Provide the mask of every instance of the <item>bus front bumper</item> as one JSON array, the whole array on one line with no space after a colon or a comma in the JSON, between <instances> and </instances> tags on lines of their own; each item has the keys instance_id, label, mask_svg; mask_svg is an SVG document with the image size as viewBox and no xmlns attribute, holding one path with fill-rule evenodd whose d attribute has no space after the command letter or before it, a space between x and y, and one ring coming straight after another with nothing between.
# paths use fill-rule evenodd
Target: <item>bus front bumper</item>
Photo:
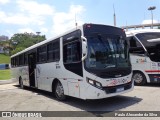
<instances>
[{"instance_id":1,"label":"bus front bumper","mask_svg":"<svg viewBox=\"0 0 160 120\"><path fill-rule=\"evenodd\" d=\"M99 89L91 85L87 88L86 93L86 97L84 98L89 99L101 99L110 97L122 94L133 90L134 86L133 80L132 82L121 85L110 87L104 87L101 89Z\"/></svg>"}]
</instances>

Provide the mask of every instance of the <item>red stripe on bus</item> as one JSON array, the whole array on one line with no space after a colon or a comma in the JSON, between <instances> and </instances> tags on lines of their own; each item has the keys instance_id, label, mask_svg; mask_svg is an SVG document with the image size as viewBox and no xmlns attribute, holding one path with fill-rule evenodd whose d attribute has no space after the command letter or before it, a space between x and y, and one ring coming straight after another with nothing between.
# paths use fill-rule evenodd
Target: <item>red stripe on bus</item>
<instances>
[{"instance_id":1,"label":"red stripe on bus","mask_svg":"<svg viewBox=\"0 0 160 120\"><path fill-rule=\"evenodd\" d=\"M160 72L160 70L145 70L145 72Z\"/></svg>"}]
</instances>

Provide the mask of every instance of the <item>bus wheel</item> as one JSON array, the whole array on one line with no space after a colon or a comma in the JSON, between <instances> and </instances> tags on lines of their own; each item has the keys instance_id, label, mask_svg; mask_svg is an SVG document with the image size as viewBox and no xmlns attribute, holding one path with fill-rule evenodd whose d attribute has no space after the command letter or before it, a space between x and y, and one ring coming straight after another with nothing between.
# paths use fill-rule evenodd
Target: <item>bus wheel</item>
<instances>
[{"instance_id":1,"label":"bus wheel","mask_svg":"<svg viewBox=\"0 0 160 120\"><path fill-rule=\"evenodd\" d=\"M65 100L66 98L66 96L64 94L64 90L62 85L60 81L58 81L55 86L55 90L54 90L56 98L61 101Z\"/></svg>"},{"instance_id":2,"label":"bus wheel","mask_svg":"<svg viewBox=\"0 0 160 120\"><path fill-rule=\"evenodd\" d=\"M20 76L19 80L19 84L21 89L23 89L24 88L23 81Z\"/></svg>"},{"instance_id":3,"label":"bus wheel","mask_svg":"<svg viewBox=\"0 0 160 120\"><path fill-rule=\"evenodd\" d=\"M139 86L147 84L146 83L146 78L144 74L140 72L133 72L132 80L134 80L134 84Z\"/></svg>"}]
</instances>

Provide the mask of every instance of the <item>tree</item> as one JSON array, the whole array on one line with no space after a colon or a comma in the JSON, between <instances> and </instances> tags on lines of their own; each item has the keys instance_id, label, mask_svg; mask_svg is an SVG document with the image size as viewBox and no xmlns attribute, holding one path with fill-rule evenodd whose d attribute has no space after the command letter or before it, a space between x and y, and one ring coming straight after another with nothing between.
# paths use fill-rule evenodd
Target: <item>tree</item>
<instances>
[{"instance_id":1,"label":"tree","mask_svg":"<svg viewBox=\"0 0 160 120\"><path fill-rule=\"evenodd\" d=\"M25 49L26 48L38 43L46 39L45 36L46 35L36 35L32 33L18 33L16 34L15 34L11 37L10 42L10 46L12 46L13 50L12 48L11 53L12 55L17 53L18 52L19 52Z\"/></svg>"}]
</instances>

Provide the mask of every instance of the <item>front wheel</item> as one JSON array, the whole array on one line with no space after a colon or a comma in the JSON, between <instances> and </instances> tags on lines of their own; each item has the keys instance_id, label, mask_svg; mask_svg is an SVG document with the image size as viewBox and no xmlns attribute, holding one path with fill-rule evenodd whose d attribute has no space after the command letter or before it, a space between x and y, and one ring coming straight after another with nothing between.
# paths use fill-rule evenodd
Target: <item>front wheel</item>
<instances>
[{"instance_id":1,"label":"front wheel","mask_svg":"<svg viewBox=\"0 0 160 120\"><path fill-rule=\"evenodd\" d=\"M55 90L54 91L55 95L58 100L62 101L66 99L66 96L64 94L64 90L62 85L60 81L58 81L55 86Z\"/></svg>"},{"instance_id":2,"label":"front wheel","mask_svg":"<svg viewBox=\"0 0 160 120\"><path fill-rule=\"evenodd\" d=\"M147 80L146 82L146 78L144 74L140 72L134 72L132 77L132 81L133 80L135 85L141 86L146 84Z\"/></svg>"}]
</instances>

